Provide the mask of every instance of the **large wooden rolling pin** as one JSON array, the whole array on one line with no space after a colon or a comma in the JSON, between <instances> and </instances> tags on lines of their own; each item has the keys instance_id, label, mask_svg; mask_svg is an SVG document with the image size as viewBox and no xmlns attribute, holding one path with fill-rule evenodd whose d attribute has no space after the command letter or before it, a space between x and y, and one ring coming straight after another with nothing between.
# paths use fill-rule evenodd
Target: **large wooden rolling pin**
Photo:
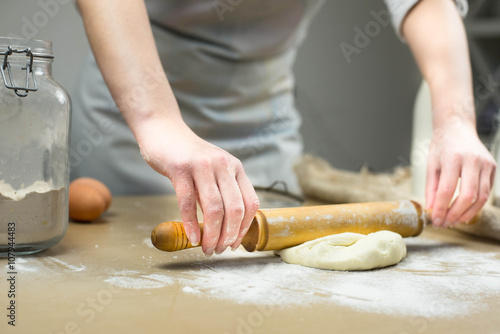
<instances>
[{"instance_id":1,"label":"large wooden rolling pin","mask_svg":"<svg viewBox=\"0 0 500 334\"><path fill-rule=\"evenodd\" d=\"M412 201L405 200L401 201L330 205L259 210L252 222L249 230L241 242L246 251L259 251L278 250L301 244L307 241L329 235L345 232L352 232L366 234L382 230L388 230L398 233L404 237L416 236L420 234L426 222L426 216L420 204ZM193 247L189 241L181 222L166 222L157 226L152 232L151 239L154 246L160 250L172 252ZM200 227L203 233L203 227L200 223Z\"/></svg>"}]
</instances>

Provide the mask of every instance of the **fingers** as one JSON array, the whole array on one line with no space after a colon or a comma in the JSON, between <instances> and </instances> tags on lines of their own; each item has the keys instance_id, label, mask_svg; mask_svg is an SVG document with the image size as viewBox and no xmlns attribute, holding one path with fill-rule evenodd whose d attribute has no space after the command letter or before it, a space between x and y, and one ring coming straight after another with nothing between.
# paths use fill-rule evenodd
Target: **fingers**
<instances>
[{"instance_id":1,"label":"fingers","mask_svg":"<svg viewBox=\"0 0 500 334\"><path fill-rule=\"evenodd\" d=\"M243 169L236 175L236 179L239 185L244 203L245 211L240 228L238 236L236 240L231 246L232 250L234 250L239 247L243 238L247 232L260 205L259 200L256 194L253 186L243 170Z\"/></svg>"},{"instance_id":2,"label":"fingers","mask_svg":"<svg viewBox=\"0 0 500 334\"><path fill-rule=\"evenodd\" d=\"M176 174L174 185L178 197L183 223L190 242L194 245L200 244L200 233L196 212L196 203L199 202L203 213L204 231L201 243L203 252L208 255L215 253L220 254L228 247L237 248L247 231L259 205L258 199L251 183L245 174L240 161L228 155L220 155L215 158L208 159L191 166L184 175Z\"/></svg>"},{"instance_id":3,"label":"fingers","mask_svg":"<svg viewBox=\"0 0 500 334\"><path fill-rule=\"evenodd\" d=\"M157 123L153 122L153 131L147 131L140 135L142 139L137 141L144 147L141 151L145 159L153 169L171 179L178 198L178 202L184 227L189 240L194 245L201 243L202 249L207 255L224 251L228 246L238 246L252 219L258 207L258 201L251 183L245 175L241 162L225 151L205 141L192 132L185 124L178 129L168 124L155 128ZM197 202L203 211L204 232L202 239L197 218ZM162 140L169 145L158 144L158 135L166 135L168 140ZM163 131L166 127L170 131Z\"/></svg>"},{"instance_id":4,"label":"fingers","mask_svg":"<svg viewBox=\"0 0 500 334\"><path fill-rule=\"evenodd\" d=\"M212 169L201 166L194 172L194 178L198 194L200 204L203 214L203 222L204 230L202 244L202 249L205 254L212 255L219 240L224 213L224 208L222 199L219 188L217 185Z\"/></svg>"},{"instance_id":5,"label":"fingers","mask_svg":"<svg viewBox=\"0 0 500 334\"><path fill-rule=\"evenodd\" d=\"M455 221L454 226L455 226L459 223L467 222L471 220L481 209L488 200L493 182L491 181L494 179L495 169L494 164L488 164L480 171L479 182L478 180L479 187L478 185L477 199L474 204L468 207Z\"/></svg>"},{"instance_id":6,"label":"fingers","mask_svg":"<svg viewBox=\"0 0 500 334\"><path fill-rule=\"evenodd\" d=\"M178 203L183 224L185 230L189 240L194 245L198 245L200 241L200 231L197 216L197 196L193 181L191 176L184 175L186 176L180 176L173 180L174 187L178 198Z\"/></svg>"},{"instance_id":7,"label":"fingers","mask_svg":"<svg viewBox=\"0 0 500 334\"><path fill-rule=\"evenodd\" d=\"M493 184L496 166L492 158L487 158L479 156L470 156L459 161L451 159L445 160L443 169L439 175L438 186L434 196L435 201L433 207L432 221L435 226L442 227L447 227L456 226L457 224L469 221L477 214L487 201ZM460 192L458 196L450 206L458 181L460 176ZM427 196L432 196L432 183L433 181L432 176L428 179L428 188Z\"/></svg>"},{"instance_id":8,"label":"fingers","mask_svg":"<svg viewBox=\"0 0 500 334\"><path fill-rule=\"evenodd\" d=\"M446 214L444 224L441 226L448 227L456 225L464 213L473 207L477 207L479 203L478 198L479 195L481 166L479 159L468 159L462 169L461 176L460 191L459 195L453 203ZM487 180L489 187L489 174Z\"/></svg>"},{"instance_id":9,"label":"fingers","mask_svg":"<svg viewBox=\"0 0 500 334\"><path fill-rule=\"evenodd\" d=\"M454 194L458 181L460 173L461 161L457 161L453 159L448 159L444 161L439 177L439 181L433 205L432 221L434 226L440 227L442 226L450 203Z\"/></svg>"},{"instance_id":10,"label":"fingers","mask_svg":"<svg viewBox=\"0 0 500 334\"><path fill-rule=\"evenodd\" d=\"M218 174L217 178L224 208L224 215L219 239L215 250L216 254L222 253L226 248L234 243L238 237L240 229L245 212L245 208L240 188L236 180L236 176L233 170L230 167L227 172Z\"/></svg>"},{"instance_id":11,"label":"fingers","mask_svg":"<svg viewBox=\"0 0 500 334\"><path fill-rule=\"evenodd\" d=\"M435 195L437 190L439 178L439 169L434 161L429 160L427 167L426 178L426 188L425 192L426 202L426 209L432 209L434 204L435 199Z\"/></svg>"}]
</instances>

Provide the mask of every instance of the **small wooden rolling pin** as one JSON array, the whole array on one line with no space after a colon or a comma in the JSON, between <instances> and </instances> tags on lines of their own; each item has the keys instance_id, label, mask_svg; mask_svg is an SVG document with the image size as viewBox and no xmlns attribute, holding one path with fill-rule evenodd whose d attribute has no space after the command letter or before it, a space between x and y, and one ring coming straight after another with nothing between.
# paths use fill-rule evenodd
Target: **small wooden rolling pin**
<instances>
[{"instance_id":1,"label":"small wooden rolling pin","mask_svg":"<svg viewBox=\"0 0 500 334\"><path fill-rule=\"evenodd\" d=\"M382 230L388 230L398 233L404 237L416 236L421 233L426 222L426 215L422 209L421 205L413 201L405 200L401 201L363 203L270 209L262 209L258 211L252 222L249 230L242 241L243 247L250 252L257 250L259 251L278 250L298 245L310 240L329 235L345 232L352 232L366 234ZM189 241L181 222L166 222L159 225L152 231L151 238L153 245L160 250L172 252L193 247ZM200 223L200 227L203 233L203 227Z\"/></svg>"}]
</instances>

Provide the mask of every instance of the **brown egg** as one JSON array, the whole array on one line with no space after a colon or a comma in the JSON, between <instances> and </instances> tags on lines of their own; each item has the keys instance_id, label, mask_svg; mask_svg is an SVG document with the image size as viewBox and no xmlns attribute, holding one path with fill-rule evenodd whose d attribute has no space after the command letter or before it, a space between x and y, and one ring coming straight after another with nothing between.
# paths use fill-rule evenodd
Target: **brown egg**
<instances>
[{"instance_id":1,"label":"brown egg","mask_svg":"<svg viewBox=\"0 0 500 334\"><path fill-rule=\"evenodd\" d=\"M95 179L89 178L78 178L71 183L69 187L69 217L74 220L79 221L91 221L96 219L107 210L110 205L112 200L112 196L108 188L101 182Z\"/></svg>"},{"instance_id":2,"label":"brown egg","mask_svg":"<svg viewBox=\"0 0 500 334\"><path fill-rule=\"evenodd\" d=\"M107 210L109 207L112 201L112 196L110 191L105 184L96 179L87 177L84 177L76 179L71 184L88 185L94 188L100 193L104 200L106 204L105 210Z\"/></svg>"}]
</instances>

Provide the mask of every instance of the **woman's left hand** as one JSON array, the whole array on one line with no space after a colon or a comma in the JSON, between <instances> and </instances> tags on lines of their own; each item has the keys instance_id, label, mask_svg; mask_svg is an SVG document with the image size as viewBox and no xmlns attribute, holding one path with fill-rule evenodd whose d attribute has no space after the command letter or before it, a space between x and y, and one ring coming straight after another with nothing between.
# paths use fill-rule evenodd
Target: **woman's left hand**
<instances>
[{"instance_id":1,"label":"woman's left hand","mask_svg":"<svg viewBox=\"0 0 500 334\"><path fill-rule=\"evenodd\" d=\"M426 198L427 208L432 208L432 222L435 227L452 227L471 220L485 204L490 194L494 179L496 164L492 156L479 139L473 123L455 119L434 130L427 163ZM460 179L460 186L459 193L456 199L452 201Z\"/></svg>"}]
</instances>

